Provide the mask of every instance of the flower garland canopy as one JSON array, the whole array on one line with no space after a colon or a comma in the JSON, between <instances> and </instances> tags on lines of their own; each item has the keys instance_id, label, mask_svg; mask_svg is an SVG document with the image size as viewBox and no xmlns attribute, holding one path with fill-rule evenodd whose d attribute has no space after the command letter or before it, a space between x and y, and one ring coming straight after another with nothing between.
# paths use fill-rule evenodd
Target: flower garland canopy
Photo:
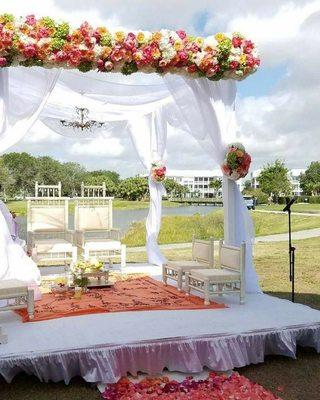
<instances>
[{"instance_id":1,"label":"flower garland canopy","mask_svg":"<svg viewBox=\"0 0 320 400\"><path fill-rule=\"evenodd\" d=\"M94 28L87 22L82 23L78 29L72 29L67 22L58 22L48 17L37 18L33 15L18 19L9 14L2 14L0 18L0 67L17 66L40 66L48 68L60 67L79 70L85 72L92 70L97 70L101 72L120 72L126 75L139 71L147 73L156 72L160 74L169 73L180 74L192 77L206 77L211 80L230 79L240 80L257 70L260 61L255 44L238 33L228 34L219 33L205 38L190 36L181 30L177 31L163 30L153 33L144 31L132 32L119 31L111 32L105 27Z\"/></svg>"}]
</instances>

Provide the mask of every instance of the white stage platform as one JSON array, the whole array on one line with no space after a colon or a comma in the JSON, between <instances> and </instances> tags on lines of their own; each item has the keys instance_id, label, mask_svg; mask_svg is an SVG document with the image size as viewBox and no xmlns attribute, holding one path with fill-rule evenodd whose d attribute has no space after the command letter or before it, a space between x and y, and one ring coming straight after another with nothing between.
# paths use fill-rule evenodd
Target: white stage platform
<instances>
[{"instance_id":1,"label":"white stage platform","mask_svg":"<svg viewBox=\"0 0 320 400\"><path fill-rule=\"evenodd\" d=\"M42 380L64 381L68 383L73 376L81 376L88 382L114 382L129 372L134 375L140 371L152 374L159 374L164 368L187 373L198 373L205 366L213 370L224 371L254 363L263 362L266 354L278 354L294 357L297 345L314 347L320 353L320 312L305 306L261 294L247 295L247 303L242 306L238 304L238 298L233 296L214 299L229 305L227 309L180 311L148 311L96 314L23 324L18 316L12 312L4 312L0 314L0 324L9 338L8 344L0 345L0 373L9 383L16 374L22 371L35 375ZM135 266L125 272L139 272Z\"/></svg>"}]
</instances>

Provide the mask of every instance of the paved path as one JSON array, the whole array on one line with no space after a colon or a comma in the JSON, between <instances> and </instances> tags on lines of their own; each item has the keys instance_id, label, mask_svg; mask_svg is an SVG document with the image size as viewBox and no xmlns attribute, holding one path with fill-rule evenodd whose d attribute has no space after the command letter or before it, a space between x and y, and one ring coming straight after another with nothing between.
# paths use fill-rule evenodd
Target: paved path
<instances>
[{"instance_id":1,"label":"paved path","mask_svg":"<svg viewBox=\"0 0 320 400\"><path fill-rule=\"evenodd\" d=\"M316 237L320 237L320 228L313 229L305 230L294 232L292 234L292 240L298 240L312 238ZM276 234L264 236L259 236L255 238L255 243L266 242L279 242L288 240L288 233L284 233L280 234ZM179 243L175 244L168 244L160 245L161 250L167 250L182 249L191 248L192 243ZM131 247L127 248L127 253L132 253L141 252L145 251L145 247ZM319 247L320 245L320 238L319 240Z\"/></svg>"},{"instance_id":2,"label":"paved path","mask_svg":"<svg viewBox=\"0 0 320 400\"><path fill-rule=\"evenodd\" d=\"M320 217L320 213L315 213L297 212L292 212L291 215L304 216L310 216L315 217L313 216ZM253 211L255 212L266 213L282 214L286 214L287 216L287 213L282 211L274 210L265 210L257 209Z\"/></svg>"}]
</instances>

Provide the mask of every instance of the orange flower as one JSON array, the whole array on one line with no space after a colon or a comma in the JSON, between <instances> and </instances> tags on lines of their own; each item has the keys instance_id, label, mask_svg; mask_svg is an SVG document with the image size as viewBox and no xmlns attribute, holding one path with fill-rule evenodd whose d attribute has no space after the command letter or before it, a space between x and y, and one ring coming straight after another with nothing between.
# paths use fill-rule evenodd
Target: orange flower
<instances>
[{"instance_id":1,"label":"orange flower","mask_svg":"<svg viewBox=\"0 0 320 400\"><path fill-rule=\"evenodd\" d=\"M104 58L108 58L110 55L112 51L112 48L110 47L105 46L104 48L103 46L103 49L101 53L101 57Z\"/></svg>"},{"instance_id":2,"label":"orange flower","mask_svg":"<svg viewBox=\"0 0 320 400\"><path fill-rule=\"evenodd\" d=\"M159 42L162 38L162 36L161 32L154 32L152 35L152 40L155 41Z\"/></svg>"}]
</instances>

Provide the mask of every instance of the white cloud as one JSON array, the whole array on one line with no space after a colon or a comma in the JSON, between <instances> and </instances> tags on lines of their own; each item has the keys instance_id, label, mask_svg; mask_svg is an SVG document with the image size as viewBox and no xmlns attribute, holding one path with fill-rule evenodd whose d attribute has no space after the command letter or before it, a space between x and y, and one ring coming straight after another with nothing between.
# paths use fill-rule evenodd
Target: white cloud
<instances>
[{"instance_id":1,"label":"white cloud","mask_svg":"<svg viewBox=\"0 0 320 400\"><path fill-rule=\"evenodd\" d=\"M77 142L72 145L69 151L70 154L74 155L79 156L79 155L89 157L118 157L122 155L124 151L124 149L119 139L114 137L112 138L107 138L102 137L98 138L87 140Z\"/></svg>"}]
</instances>

